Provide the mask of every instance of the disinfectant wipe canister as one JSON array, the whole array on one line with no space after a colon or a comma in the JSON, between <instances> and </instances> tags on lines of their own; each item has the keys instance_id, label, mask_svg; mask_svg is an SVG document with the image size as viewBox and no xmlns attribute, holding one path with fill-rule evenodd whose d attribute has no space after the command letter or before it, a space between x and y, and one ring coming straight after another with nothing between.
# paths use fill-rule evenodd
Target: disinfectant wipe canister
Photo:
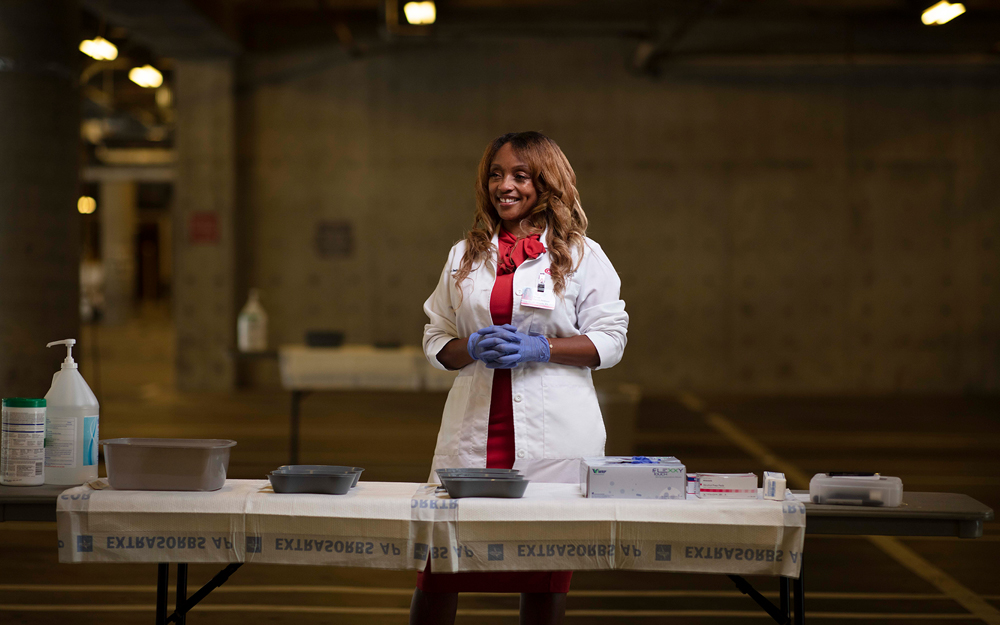
<instances>
[{"instance_id":1,"label":"disinfectant wipe canister","mask_svg":"<svg viewBox=\"0 0 1000 625\"><path fill-rule=\"evenodd\" d=\"M98 473L99 407L96 397L78 370L77 364L72 357L72 347L76 342L74 338L49 343L48 347L64 344L67 348L67 356L61 366L61 370L54 374L51 387L45 397L47 403L45 445L45 484L78 485L97 479Z\"/></svg>"},{"instance_id":2,"label":"disinfectant wipe canister","mask_svg":"<svg viewBox=\"0 0 1000 625\"><path fill-rule=\"evenodd\" d=\"M42 485L44 481L46 400L33 398L3 398L2 403L2 420L0 420L0 484L10 486L35 486Z\"/></svg>"}]
</instances>

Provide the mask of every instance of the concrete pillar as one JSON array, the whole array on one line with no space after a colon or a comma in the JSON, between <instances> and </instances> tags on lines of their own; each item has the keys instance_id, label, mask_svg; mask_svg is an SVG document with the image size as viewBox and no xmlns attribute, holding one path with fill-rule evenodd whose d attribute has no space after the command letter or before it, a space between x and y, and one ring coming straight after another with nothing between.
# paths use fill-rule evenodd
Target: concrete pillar
<instances>
[{"instance_id":1,"label":"concrete pillar","mask_svg":"<svg viewBox=\"0 0 1000 625\"><path fill-rule=\"evenodd\" d=\"M76 61L78 7L74 0L6 0L0 3L0 395L42 397L63 356L45 348L47 341L79 336L79 280L80 220L76 209L79 129L79 102Z\"/></svg>"},{"instance_id":2,"label":"concrete pillar","mask_svg":"<svg viewBox=\"0 0 1000 625\"><path fill-rule=\"evenodd\" d=\"M235 373L232 351L234 345L236 314L234 301L235 109L233 60L177 60L174 71L177 101L177 141L178 161L174 213L174 302L177 333L177 384L181 390L227 390L234 387Z\"/></svg>"},{"instance_id":3,"label":"concrete pillar","mask_svg":"<svg viewBox=\"0 0 1000 625\"><path fill-rule=\"evenodd\" d=\"M104 323L111 325L122 324L130 318L134 307L136 284L136 237L137 223L136 184L130 181L106 181L101 183L98 211L101 227L101 243L105 298Z\"/></svg>"}]
</instances>

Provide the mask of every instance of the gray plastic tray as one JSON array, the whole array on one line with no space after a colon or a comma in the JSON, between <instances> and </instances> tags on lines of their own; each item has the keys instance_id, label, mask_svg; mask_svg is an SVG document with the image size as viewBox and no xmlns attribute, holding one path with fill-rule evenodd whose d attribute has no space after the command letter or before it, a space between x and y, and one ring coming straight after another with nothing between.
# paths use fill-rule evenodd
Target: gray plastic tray
<instances>
[{"instance_id":1,"label":"gray plastic tray","mask_svg":"<svg viewBox=\"0 0 1000 625\"><path fill-rule=\"evenodd\" d=\"M523 477L519 474L503 472L484 472L462 471L455 471L443 472L439 470L438 475L439 479L451 477L477 477L501 479L523 479Z\"/></svg>"},{"instance_id":2,"label":"gray plastic tray","mask_svg":"<svg viewBox=\"0 0 1000 625\"><path fill-rule=\"evenodd\" d=\"M275 493L306 493L343 495L351 489L358 474L352 473L296 473L272 472L268 477Z\"/></svg>"},{"instance_id":3,"label":"gray plastic tray","mask_svg":"<svg viewBox=\"0 0 1000 625\"><path fill-rule=\"evenodd\" d=\"M498 479L478 477L443 477L442 481L451 498L478 497L505 498L519 498L523 495L530 480L520 479Z\"/></svg>"},{"instance_id":4,"label":"gray plastic tray","mask_svg":"<svg viewBox=\"0 0 1000 625\"><path fill-rule=\"evenodd\" d=\"M352 487L356 486L359 480L361 474L365 469L361 467L354 467L334 465L284 465L271 473L275 473L299 475L304 474L337 474L350 473L354 475Z\"/></svg>"},{"instance_id":5,"label":"gray plastic tray","mask_svg":"<svg viewBox=\"0 0 1000 625\"><path fill-rule=\"evenodd\" d=\"M225 439L120 438L103 440L98 443L103 446L109 484L117 490L212 491L221 488L225 483L231 448L236 445L236 441Z\"/></svg>"},{"instance_id":6,"label":"gray plastic tray","mask_svg":"<svg viewBox=\"0 0 1000 625\"><path fill-rule=\"evenodd\" d=\"M440 475L443 473L462 472L475 473L502 473L516 475L520 475L520 471L516 469L490 468L473 467L459 467L455 468L440 468L435 471Z\"/></svg>"}]
</instances>

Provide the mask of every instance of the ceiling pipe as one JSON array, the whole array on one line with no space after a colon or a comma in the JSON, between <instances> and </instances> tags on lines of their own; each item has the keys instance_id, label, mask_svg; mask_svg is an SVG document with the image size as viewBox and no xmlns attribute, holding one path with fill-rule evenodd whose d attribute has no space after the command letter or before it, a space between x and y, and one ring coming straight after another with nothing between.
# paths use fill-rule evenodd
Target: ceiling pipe
<instances>
[{"instance_id":1,"label":"ceiling pipe","mask_svg":"<svg viewBox=\"0 0 1000 625\"><path fill-rule=\"evenodd\" d=\"M656 63L673 52L676 47L691 30L697 25L713 14L725 4L725 0L711 0L704 2L698 3L698 8L686 16L668 33L655 42L649 41L640 42L637 46L633 58L633 66L638 72L652 75L656 73Z\"/></svg>"}]
</instances>

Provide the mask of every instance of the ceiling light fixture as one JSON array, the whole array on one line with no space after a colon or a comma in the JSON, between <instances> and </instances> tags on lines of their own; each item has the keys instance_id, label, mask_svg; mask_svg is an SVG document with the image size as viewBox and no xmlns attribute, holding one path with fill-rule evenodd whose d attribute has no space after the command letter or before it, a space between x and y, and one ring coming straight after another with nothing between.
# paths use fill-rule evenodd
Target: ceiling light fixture
<instances>
[{"instance_id":1,"label":"ceiling light fixture","mask_svg":"<svg viewBox=\"0 0 1000 625\"><path fill-rule=\"evenodd\" d=\"M79 50L96 60L104 60L111 61L116 59L118 55L118 50L115 45L102 37L98 36L93 39L82 41L79 45Z\"/></svg>"},{"instance_id":2,"label":"ceiling light fixture","mask_svg":"<svg viewBox=\"0 0 1000 625\"><path fill-rule=\"evenodd\" d=\"M433 24L436 20L436 7L434 1L423 1L421 2L407 2L403 8L406 19L410 24L419 25L424 25Z\"/></svg>"},{"instance_id":3,"label":"ceiling light fixture","mask_svg":"<svg viewBox=\"0 0 1000 625\"><path fill-rule=\"evenodd\" d=\"M78 200L77 206L79 214L93 214L96 210L96 201L93 197L87 196L81 196Z\"/></svg>"},{"instance_id":4,"label":"ceiling light fixture","mask_svg":"<svg viewBox=\"0 0 1000 625\"><path fill-rule=\"evenodd\" d=\"M157 69L148 64L144 66L132 68L129 72L129 79L141 87L150 88L157 88L161 86L163 82L163 76Z\"/></svg>"},{"instance_id":5,"label":"ceiling light fixture","mask_svg":"<svg viewBox=\"0 0 1000 625\"><path fill-rule=\"evenodd\" d=\"M926 25L940 25L948 22L966 11L965 6L960 3L951 3L946 0L941 0L923 12L921 18L922 23Z\"/></svg>"}]
</instances>

